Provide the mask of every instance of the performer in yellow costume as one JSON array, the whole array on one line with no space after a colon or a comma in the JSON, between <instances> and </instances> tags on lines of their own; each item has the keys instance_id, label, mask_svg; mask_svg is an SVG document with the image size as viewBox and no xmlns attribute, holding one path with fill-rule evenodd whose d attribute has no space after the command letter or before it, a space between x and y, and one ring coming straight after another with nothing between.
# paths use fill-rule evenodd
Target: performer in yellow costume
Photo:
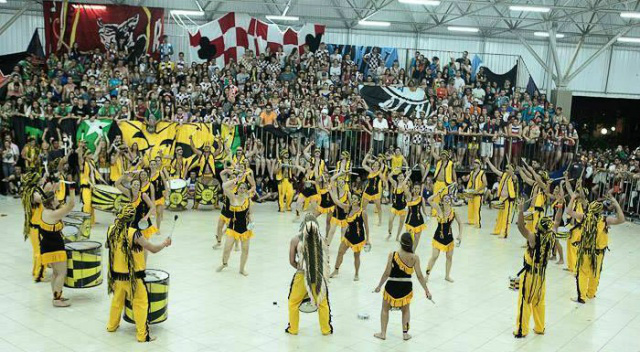
<instances>
[{"instance_id":1,"label":"performer in yellow costume","mask_svg":"<svg viewBox=\"0 0 640 352\"><path fill-rule=\"evenodd\" d=\"M548 202L551 197L549 176L547 171L542 171L538 173L523 160L524 168L517 168L521 177L525 183L529 184L532 188L530 196L531 202L528 210L531 215L531 220L527 222L527 227L530 232L535 232L539 219L544 216Z\"/></svg>"},{"instance_id":2,"label":"performer in yellow costume","mask_svg":"<svg viewBox=\"0 0 640 352\"><path fill-rule=\"evenodd\" d=\"M42 198L45 192L39 185L42 176L37 172L32 172L22 176L22 191L21 195L23 208L25 215L24 219L23 232L25 242L28 237L32 245L33 255L32 275L35 282L40 282L44 276L45 266L41 263L39 226L42 210Z\"/></svg>"},{"instance_id":3,"label":"performer in yellow costume","mask_svg":"<svg viewBox=\"0 0 640 352\"><path fill-rule=\"evenodd\" d=\"M280 157L276 165L276 173L275 178L278 185L278 198L279 212L291 211L291 205L293 201L294 194L295 194L292 182L293 176L291 161L289 159L289 152L283 149L280 153Z\"/></svg>"},{"instance_id":4,"label":"performer in yellow costume","mask_svg":"<svg viewBox=\"0 0 640 352\"><path fill-rule=\"evenodd\" d=\"M487 181L485 172L481 168L481 162L479 159L475 159L473 163L473 168L470 174L466 189L470 192L468 199L468 224L481 229L481 207L484 193L487 187Z\"/></svg>"},{"instance_id":5,"label":"performer in yellow costume","mask_svg":"<svg viewBox=\"0 0 640 352\"><path fill-rule=\"evenodd\" d=\"M611 204L615 210L616 215L607 217L603 214L604 206L603 202L597 201L590 202L585 214L580 214L569 209L568 212L571 217L582 222L582 231L581 238L578 245L577 272L576 278L577 288L577 297L572 300L581 303L585 303L587 299L591 299L595 298L603 265L603 261L605 253L608 249L609 235L608 236L609 227L613 225L618 225L625 222L625 216L619 204L610 191L607 196L606 202ZM576 200L572 197L571 202Z\"/></svg>"},{"instance_id":6,"label":"performer in yellow costume","mask_svg":"<svg viewBox=\"0 0 640 352\"><path fill-rule=\"evenodd\" d=\"M339 274L339 269L342 263L344 255L349 247L354 252L354 265L355 269L354 282L359 280L360 259L361 253L366 244L370 244L370 238L367 214L361 206L361 200L359 196L352 194L348 204L340 201L335 189L331 189L332 195L332 199L336 202L336 206L341 208L346 211L347 215L346 219L347 227L341 242L336 259L335 268L330 277L335 277Z\"/></svg>"},{"instance_id":7,"label":"performer in yellow costume","mask_svg":"<svg viewBox=\"0 0 640 352\"><path fill-rule=\"evenodd\" d=\"M383 170L382 162L378 160L371 161L372 156L371 151L365 155L362 164L363 169L368 173L366 186L362 195L362 207L365 212L367 211L367 207L370 202L374 202L376 211L378 215L378 219L377 226L381 225L382 220L381 199L382 190ZM370 161L371 165L369 165Z\"/></svg>"},{"instance_id":8,"label":"performer in yellow costume","mask_svg":"<svg viewBox=\"0 0 640 352\"><path fill-rule=\"evenodd\" d=\"M555 245L555 231L562 218L562 213L558 214L555 221L548 217L542 217L539 221L535 232L529 231L525 225L524 212L524 201L520 200L517 225L520 232L527 241L527 247L524 257L524 267L520 272L516 327L513 333L516 338L526 337L529 332L530 319L532 314L535 323L534 330L535 334L545 334L545 312L546 270L549 256L553 252Z\"/></svg>"},{"instance_id":9,"label":"performer in yellow costume","mask_svg":"<svg viewBox=\"0 0 640 352\"><path fill-rule=\"evenodd\" d=\"M249 189L248 183L242 181L244 175L240 175L223 183L223 189L229 200L230 221L226 230L227 237L225 243L222 259L222 265L217 269L218 273L228 266L228 261L232 247L235 241L240 241L242 250L240 264L240 274L247 276L246 265L248 257L250 240L253 236L253 231L250 225L250 213L251 197L254 189Z\"/></svg>"},{"instance_id":10,"label":"performer in yellow costume","mask_svg":"<svg viewBox=\"0 0 640 352\"><path fill-rule=\"evenodd\" d=\"M454 162L450 159L450 155L448 151L444 150L440 152L440 155L437 155L435 149L432 152L433 159L437 160L434 173L434 178L433 194L439 194L439 196L434 199L434 204L440 204L441 197L449 193L448 187L457 181L457 177L454 168ZM432 216L436 216L436 210L432 208ZM443 193L439 191L444 190Z\"/></svg>"},{"instance_id":11,"label":"performer in yellow costume","mask_svg":"<svg viewBox=\"0 0 640 352\"><path fill-rule=\"evenodd\" d=\"M290 241L289 262L297 270L292 280L288 298L289 323L284 332L297 336L299 329L299 306L307 297L311 304L317 307L319 324L323 335L333 334L333 328L331 324L331 312L329 302L326 276L328 272L329 258L324 241L320 234L318 224L314 216L307 214L301 225L300 233Z\"/></svg>"},{"instance_id":12,"label":"performer in yellow costume","mask_svg":"<svg viewBox=\"0 0 640 352\"><path fill-rule=\"evenodd\" d=\"M569 219L569 226L570 232L567 241L567 250L566 254L567 262L567 268L564 269L575 274L577 263L577 258L578 246L582 233L582 220L578 220L570 216L571 212L583 215L588 206L587 195L588 191L583 188L580 181L577 182L575 191L573 190L568 178L568 173L565 172L565 184L567 192L574 201L569 203L567 210L567 215Z\"/></svg>"},{"instance_id":13,"label":"performer in yellow costume","mask_svg":"<svg viewBox=\"0 0 640 352\"><path fill-rule=\"evenodd\" d=\"M399 237L403 226L403 219L407 213L407 197L411 176L411 168L404 174L399 174L396 179L392 178L388 180L391 185L391 207L389 216L388 233L387 241L391 238L393 229L393 223L396 217L398 217L398 225L396 237L396 241L399 241Z\"/></svg>"},{"instance_id":14,"label":"performer in yellow costume","mask_svg":"<svg viewBox=\"0 0 640 352\"><path fill-rule=\"evenodd\" d=\"M147 318L149 307L147 291L144 281L146 265L144 250L155 253L171 245L171 238L166 239L159 245L150 243L136 228L130 227L135 220L136 210L132 205L126 204L118 213L113 225L109 227L107 234L107 248L109 252L108 292L113 295L107 327L107 331L112 332L118 330L126 297L132 302L133 317L136 325L136 337L139 342L146 342L156 340L150 334Z\"/></svg>"},{"instance_id":15,"label":"performer in yellow costume","mask_svg":"<svg viewBox=\"0 0 640 352\"><path fill-rule=\"evenodd\" d=\"M442 196L435 194L428 198L429 204L437 211L437 220L438 224L432 240L432 254L427 266L426 273L426 279L428 280L432 269L441 252L445 252L446 257L445 280L449 282L454 282L450 274L454 249L453 226L454 220L458 226L458 235L456 238L457 245L460 245L462 236L462 225L452 206L452 195L447 195ZM440 204L435 203L434 199L439 196L442 199Z\"/></svg>"},{"instance_id":16,"label":"performer in yellow costume","mask_svg":"<svg viewBox=\"0 0 640 352\"><path fill-rule=\"evenodd\" d=\"M514 208L517 195L517 190L516 179L512 165L508 164L504 172L497 169L487 157L485 161L491 170L496 174L499 179L498 194L501 207L499 210L496 222L492 235L500 236L503 238L507 238L510 232L511 219Z\"/></svg>"},{"instance_id":17,"label":"performer in yellow costume","mask_svg":"<svg viewBox=\"0 0 640 352\"><path fill-rule=\"evenodd\" d=\"M92 190L100 176L97 170L96 164L90 151L83 149L84 144L81 144L79 148L78 155L83 157L78 158L80 165L80 185L82 205L82 212L86 213L91 215L91 223L95 224L95 213L92 204Z\"/></svg>"}]
</instances>

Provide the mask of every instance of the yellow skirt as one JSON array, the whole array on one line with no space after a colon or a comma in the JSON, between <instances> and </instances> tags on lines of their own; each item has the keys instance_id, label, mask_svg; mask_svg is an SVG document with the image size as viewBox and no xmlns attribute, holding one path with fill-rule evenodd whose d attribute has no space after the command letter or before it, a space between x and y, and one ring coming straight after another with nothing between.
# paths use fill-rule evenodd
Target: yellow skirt
<instances>
[{"instance_id":1,"label":"yellow skirt","mask_svg":"<svg viewBox=\"0 0 640 352\"><path fill-rule=\"evenodd\" d=\"M421 232L427 227L426 224L423 224L416 227L412 226L408 224L405 224L405 228L409 233L414 234Z\"/></svg>"},{"instance_id":2,"label":"yellow skirt","mask_svg":"<svg viewBox=\"0 0 640 352\"><path fill-rule=\"evenodd\" d=\"M226 230L226 234L230 237L232 237L236 240L244 241L248 240L253 237L253 231L249 230L248 230L243 233L239 233L232 229L227 228Z\"/></svg>"},{"instance_id":3,"label":"yellow skirt","mask_svg":"<svg viewBox=\"0 0 640 352\"><path fill-rule=\"evenodd\" d=\"M155 200L155 205L165 205L165 198L163 197L160 198Z\"/></svg>"},{"instance_id":4,"label":"yellow skirt","mask_svg":"<svg viewBox=\"0 0 640 352\"><path fill-rule=\"evenodd\" d=\"M441 243L434 239L432 241L432 247L439 250L439 251L446 252L452 251L454 248L454 242L452 242L446 245L441 244Z\"/></svg>"},{"instance_id":5,"label":"yellow skirt","mask_svg":"<svg viewBox=\"0 0 640 352\"><path fill-rule=\"evenodd\" d=\"M303 198L304 202L303 207L304 210L308 209L309 203L314 202L318 204L320 204L321 200L321 196L320 194L316 194L312 196L306 197L305 197L301 192L299 196Z\"/></svg>"},{"instance_id":6,"label":"yellow skirt","mask_svg":"<svg viewBox=\"0 0 640 352\"><path fill-rule=\"evenodd\" d=\"M401 298L396 298L392 297L388 292L387 294L386 289L383 294L383 300L389 303L391 307L398 308L408 305L411 301L413 297L413 291Z\"/></svg>"},{"instance_id":7,"label":"yellow skirt","mask_svg":"<svg viewBox=\"0 0 640 352\"><path fill-rule=\"evenodd\" d=\"M381 194L379 191L378 193L374 195L370 195L365 192L362 193L362 198L367 200L368 201L373 201L377 200L381 198Z\"/></svg>"},{"instance_id":8,"label":"yellow skirt","mask_svg":"<svg viewBox=\"0 0 640 352\"><path fill-rule=\"evenodd\" d=\"M41 261L42 265L47 265L53 263L62 262L66 262L67 258L66 251L56 251L52 252L48 252L43 254L41 254Z\"/></svg>"},{"instance_id":9,"label":"yellow skirt","mask_svg":"<svg viewBox=\"0 0 640 352\"><path fill-rule=\"evenodd\" d=\"M334 217L332 217L330 221L331 224L338 226L342 228L346 228L348 226L348 222L345 220L340 220Z\"/></svg>"},{"instance_id":10,"label":"yellow skirt","mask_svg":"<svg viewBox=\"0 0 640 352\"><path fill-rule=\"evenodd\" d=\"M363 240L363 241L357 244L353 244L348 240L344 237L342 237L341 241L351 248L351 250L355 253L362 251L366 242L366 241Z\"/></svg>"},{"instance_id":11,"label":"yellow skirt","mask_svg":"<svg viewBox=\"0 0 640 352\"><path fill-rule=\"evenodd\" d=\"M407 212L406 210L398 210L392 207L391 208L391 213L392 213L399 216L404 216L408 213Z\"/></svg>"},{"instance_id":12,"label":"yellow skirt","mask_svg":"<svg viewBox=\"0 0 640 352\"><path fill-rule=\"evenodd\" d=\"M334 210L335 206L327 207L329 208L324 208L320 206L317 206L317 211L322 214L332 213Z\"/></svg>"},{"instance_id":13,"label":"yellow skirt","mask_svg":"<svg viewBox=\"0 0 640 352\"><path fill-rule=\"evenodd\" d=\"M224 222L224 223L228 225L230 223L230 219L227 217L223 215L220 215L219 218L219 220Z\"/></svg>"}]
</instances>

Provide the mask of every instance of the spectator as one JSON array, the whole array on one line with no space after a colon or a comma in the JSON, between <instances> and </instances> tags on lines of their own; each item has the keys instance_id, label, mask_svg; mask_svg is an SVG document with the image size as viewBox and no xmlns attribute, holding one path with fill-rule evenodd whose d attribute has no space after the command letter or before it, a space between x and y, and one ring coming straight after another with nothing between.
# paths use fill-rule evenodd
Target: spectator
<instances>
[{"instance_id":1,"label":"spectator","mask_svg":"<svg viewBox=\"0 0 640 352\"><path fill-rule=\"evenodd\" d=\"M385 135L389 128L388 122L383 116L382 112L377 112L376 117L373 121L372 127L373 129L373 151L374 155L378 155L384 151Z\"/></svg>"}]
</instances>

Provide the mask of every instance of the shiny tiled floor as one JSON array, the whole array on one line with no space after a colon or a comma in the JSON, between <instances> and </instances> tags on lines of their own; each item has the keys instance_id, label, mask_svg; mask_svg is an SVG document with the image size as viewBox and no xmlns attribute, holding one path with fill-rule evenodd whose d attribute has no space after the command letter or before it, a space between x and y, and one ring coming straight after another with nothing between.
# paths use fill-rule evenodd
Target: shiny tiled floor
<instances>
[{"instance_id":1,"label":"shiny tiled floor","mask_svg":"<svg viewBox=\"0 0 640 352\"><path fill-rule=\"evenodd\" d=\"M335 334L326 338L320 334L316 314L302 315L300 335L291 337L283 332L287 322L287 294L293 271L287 261L288 242L299 225L292 222L292 214L278 214L274 203L254 206L256 237L252 239L247 278L237 274L239 253L233 252L229 269L221 274L214 271L220 262L221 251L211 249L217 211L183 211L173 236L174 245L161 253L149 256L148 267L167 270L171 275L169 320L151 328L158 341L146 344L135 343L134 326L123 322L117 333L107 333L105 327L110 300L105 283L95 288L64 291L74 304L65 310L51 307L49 283L34 284L30 278L31 250L29 242L21 241L22 212L18 200L0 197L0 234L2 241L0 248L0 351L180 351L474 351L640 351L640 247L639 226L627 223L611 230L611 251L607 255L597 299L581 307L568 300L574 295L575 280L553 263L548 271L547 296L547 333L543 336L532 335L519 341L512 337L517 294L507 289L507 278L517 272L522 262L523 240L514 229L508 241L487 235L496 215L494 211L484 210L485 230L467 230L461 247L456 249L452 276L456 281L452 284L444 281L444 256L436 264L430 285L436 305L423 298L419 290L412 304L411 331L414 338L407 342L401 341L400 312L392 312L387 341L379 341L371 336L378 330L381 295L372 293L383 270L386 255L396 247L395 242L385 242L386 227L372 226L373 250L363 255L360 282L352 282L352 256L347 254L340 277L330 280L330 294ZM93 230L92 240L104 242L106 227L112 219L110 214L98 213L98 223ZM430 251L429 237L434 231L431 223L418 251L426 264ZM358 320L358 313L370 314L370 320ZM337 241L333 242L332 255L337 251ZM466 209L458 208L461 215L466 217ZM164 226L167 233L171 221Z\"/></svg>"}]
</instances>

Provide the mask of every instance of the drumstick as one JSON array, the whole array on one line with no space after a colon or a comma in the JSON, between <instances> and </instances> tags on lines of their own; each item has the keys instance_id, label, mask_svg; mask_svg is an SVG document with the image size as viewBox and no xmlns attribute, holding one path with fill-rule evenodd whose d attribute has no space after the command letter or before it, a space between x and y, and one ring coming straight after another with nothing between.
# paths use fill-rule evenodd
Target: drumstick
<instances>
[{"instance_id":1,"label":"drumstick","mask_svg":"<svg viewBox=\"0 0 640 352\"><path fill-rule=\"evenodd\" d=\"M176 214L174 217L174 221L172 227L172 228L168 237L169 238L171 239L172 237L173 231L174 233L175 226L179 216Z\"/></svg>"}]
</instances>

